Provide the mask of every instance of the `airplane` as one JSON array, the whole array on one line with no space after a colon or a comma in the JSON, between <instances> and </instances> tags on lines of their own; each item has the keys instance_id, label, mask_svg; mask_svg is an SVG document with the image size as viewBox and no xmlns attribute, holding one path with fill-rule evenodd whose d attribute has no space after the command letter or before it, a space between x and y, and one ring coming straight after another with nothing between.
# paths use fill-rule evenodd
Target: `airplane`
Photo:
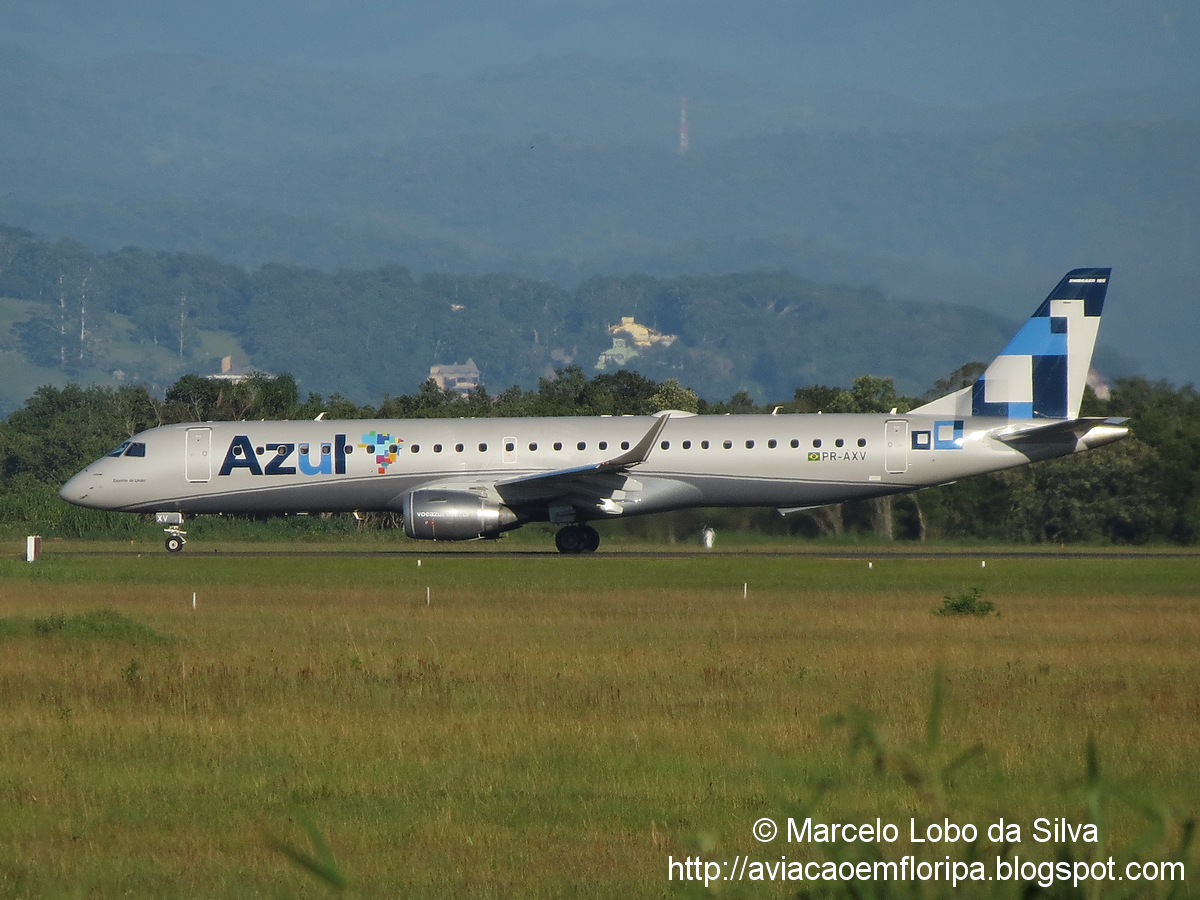
<instances>
[{"instance_id":1,"label":"airplane","mask_svg":"<svg viewBox=\"0 0 1200 900\"><path fill-rule=\"evenodd\" d=\"M670 410L647 416L390 420L209 422L160 426L138 434L70 479L59 492L64 501L92 508L156 515L172 553L184 548L184 515L226 513L400 512L408 537L459 542L493 537L535 521L561 525L554 542L564 555L596 551L601 537L588 522L698 507L769 506L785 514L845 501L902 493L1099 447L1127 436L1126 420L1078 417L1111 272L1107 267L1069 271L974 384L905 413L867 414L698 415Z\"/></svg>"}]
</instances>

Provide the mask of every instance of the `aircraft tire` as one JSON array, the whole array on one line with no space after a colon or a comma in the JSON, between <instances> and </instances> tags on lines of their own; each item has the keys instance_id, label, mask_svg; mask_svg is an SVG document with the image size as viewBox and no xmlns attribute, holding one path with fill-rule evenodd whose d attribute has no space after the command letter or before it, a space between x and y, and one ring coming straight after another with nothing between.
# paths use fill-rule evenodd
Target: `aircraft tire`
<instances>
[{"instance_id":1,"label":"aircraft tire","mask_svg":"<svg viewBox=\"0 0 1200 900\"><path fill-rule=\"evenodd\" d=\"M587 545L587 540L584 528L576 525L568 525L557 532L555 536L556 546L560 553L567 554L578 554L584 552Z\"/></svg>"},{"instance_id":2,"label":"aircraft tire","mask_svg":"<svg viewBox=\"0 0 1200 900\"><path fill-rule=\"evenodd\" d=\"M583 552L591 553L596 551L600 545L601 539L597 530L590 526L585 525L581 527L584 537L584 543Z\"/></svg>"},{"instance_id":3,"label":"aircraft tire","mask_svg":"<svg viewBox=\"0 0 1200 900\"><path fill-rule=\"evenodd\" d=\"M167 551L171 553L178 553L182 551L184 544L183 538L173 536L166 539L165 544Z\"/></svg>"}]
</instances>

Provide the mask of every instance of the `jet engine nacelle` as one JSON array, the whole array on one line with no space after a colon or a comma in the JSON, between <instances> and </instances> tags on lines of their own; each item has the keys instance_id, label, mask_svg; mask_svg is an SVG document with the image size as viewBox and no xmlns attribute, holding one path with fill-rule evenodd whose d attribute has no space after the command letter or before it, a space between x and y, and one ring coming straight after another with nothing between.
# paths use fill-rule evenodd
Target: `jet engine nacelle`
<instances>
[{"instance_id":1,"label":"jet engine nacelle","mask_svg":"<svg viewBox=\"0 0 1200 900\"><path fill-rule=\"evenodd\" d=\"M401 502L405 533L411 538L431 540L470 540L499 533L517 524L517 516L511 509L467 491L427 489L420 489L406 494Z\"/></svg>"}]
</instances>

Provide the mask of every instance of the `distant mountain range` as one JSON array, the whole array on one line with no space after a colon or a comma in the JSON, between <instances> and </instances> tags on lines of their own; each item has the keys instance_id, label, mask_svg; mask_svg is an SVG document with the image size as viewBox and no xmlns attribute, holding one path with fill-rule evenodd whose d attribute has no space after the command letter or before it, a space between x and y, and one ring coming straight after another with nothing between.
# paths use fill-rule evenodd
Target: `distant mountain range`
<instances>
[{"instance_id":1,"label":"distant mountain range","mask_svg":"<svg viewBox=\"0 0 1200 900\"><path fill-rule=\"evenodd\" d=\"M0 220L49 236L70 235L105 253L126 246L207 254L250 268L271 261L323 269L404 266L414 274L507 272L556 283L566 296L592 276L678 276L786 269L814 282L876 285L880 296L981 307L1006 320L1022 317L1064 271L1078 265L1113 265L1115 272L1103 340L1113 343L1150 375L1200 380L1195 344L1200 308L1191 301L1200 272L1200 153L1200 93L1185 87L1058 96L1017 104L967 109L916 103L874 91L820 90L755 84L721 72L669 63L616 63L561 57L488 70L473 77L385 82L281 67L183 57L139 57L75 67L53 65L21 51L0 50ZM688 96L690 150L678 153L679 100Z\"/></svg>"}]
</instances>

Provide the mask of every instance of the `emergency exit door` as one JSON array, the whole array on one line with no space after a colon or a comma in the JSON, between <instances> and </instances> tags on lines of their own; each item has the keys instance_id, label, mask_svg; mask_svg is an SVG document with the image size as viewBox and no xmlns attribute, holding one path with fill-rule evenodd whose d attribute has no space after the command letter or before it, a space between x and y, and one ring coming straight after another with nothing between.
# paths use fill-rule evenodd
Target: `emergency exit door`
<instances>
[{"instance_id":1,"label":"emergency exit door","mask_svg":"<svg viewBox=\"0 0 1200 900\"><path fill-rule=\"evenodd\" d=\"M188 482L208 482L211 477L211 429L206 427L188 429L186 433L186 478Z\"/></svg>"}]
</instances>

